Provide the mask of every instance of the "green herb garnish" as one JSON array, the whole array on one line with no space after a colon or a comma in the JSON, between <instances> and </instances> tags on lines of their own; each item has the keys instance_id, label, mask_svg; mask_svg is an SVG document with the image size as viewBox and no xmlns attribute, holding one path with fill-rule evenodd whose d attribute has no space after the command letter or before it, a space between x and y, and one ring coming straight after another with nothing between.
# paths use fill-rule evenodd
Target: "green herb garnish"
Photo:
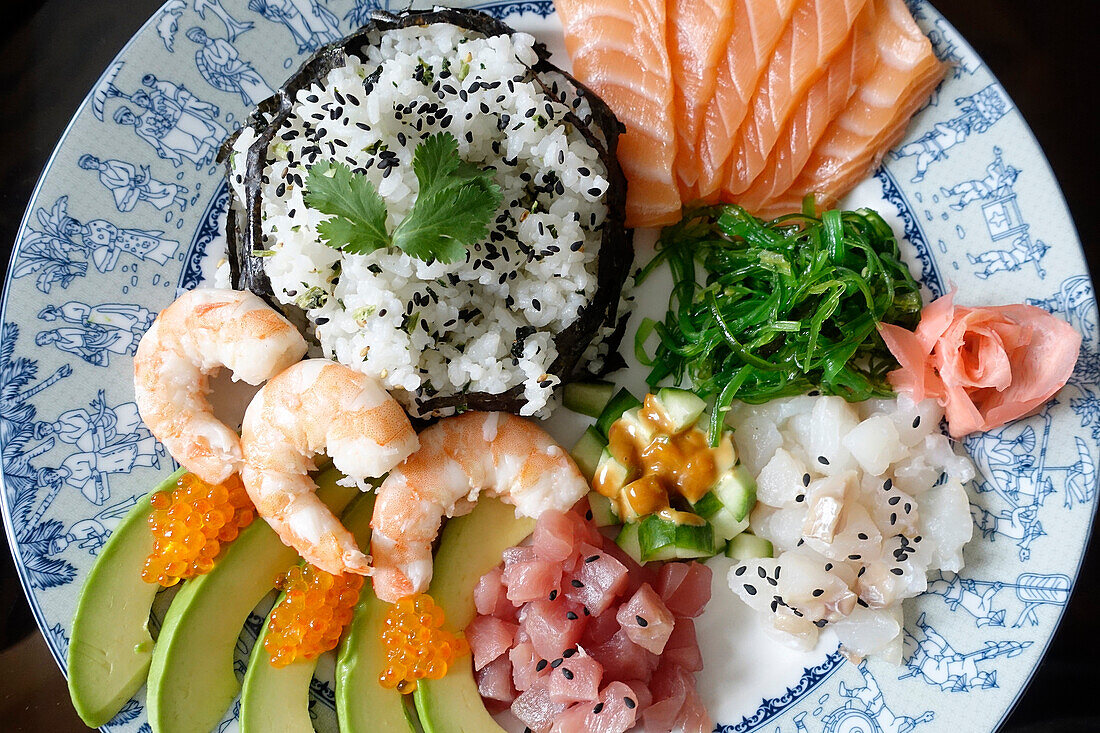
<instances>
[{"instance_id":1,"label":"green herb garnish","mask_svg":"<svg viewBox=\"0 0 1100 733\"><path fill-rule=\"evenodd\" d=\"M493 170L479 168L462 160L458 154L458 142L449 132L432 134L419 144L414 152L413 167L419 186L419 192L411 210L390 234L386 226L387 206L369 178L338 162L322 162L309 167L304 203L331 217L319 225L318 231L324 244L352 254L367 254L377 249L394 246L419 259L451 263L464 259L467 247L485 236L492 218L504 197L493 179Z\"/></svg>"},{"instance_id":2,"label":"green herb garnish","mask_svg":"<svg viewBox=\"0 0 1100 733\"><path fill-rule=\"evenodd\" d=\"M675 282L664 322L647 319L640 324L635 343L637 358L652 370L646 381L653 387L670 375L678 384L689 378L699 396L716 400L709 429L712 441L718 437L724 416L735 398L753 404L815 390L854 401L894 395L885 377L897 364L876 331L880 321L912 328L919 318L921 299L917 285L900 255L894 234L874 210L828 211L817 217L809 205L806 212L763 222L736 205L699 208L662 232L654 259L635 277L639 284L662 262L668 262ZM645 343L655 332L660 342L653 357L646 353Z\"/></svg>"}]
</instances>

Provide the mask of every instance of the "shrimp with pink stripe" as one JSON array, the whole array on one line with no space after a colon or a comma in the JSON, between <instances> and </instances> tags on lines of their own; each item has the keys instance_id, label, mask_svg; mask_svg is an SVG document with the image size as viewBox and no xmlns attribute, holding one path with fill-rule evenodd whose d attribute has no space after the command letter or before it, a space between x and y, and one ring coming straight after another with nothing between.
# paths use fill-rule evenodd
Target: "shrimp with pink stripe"
<instances>
[{"instance_id":1,"label":"shrimp with pink stripe","mask_svg":"<svg viewBox=\"0 0 1100 733\"><path fill-rule=\"evenodd\" d=\"M426 590L432 575L432 546L444 516L453 517L470 512L482 492L516 506L517 514L537 518L546 510L568 511L590 488L569 454L535 423L505 412L469 412L442 420L420 433L420 449L391 471L378 490L372 522L372 579L376 596L390 602Z\"/></svg>"},{"instance_id":2,"label":"shrimp with pink stripe","mask_svg":"<svg viewBox=\"0 0 1100 733\"><path fill-rule=\"evenodd\" d=\"M142 420L178 462L209 484L222 483L242 467L242 451L238 434L215 417L208 400L209 377L226 366L234 378L256 386L303 358L308 345L293 325L251 292L220 289L202 289L186 292L160 313L139 344L134 361L135 398Z\"/></svg>"},{"instance_id":3,"label":"shrimp with pink stripe","mask_svg":"<svg viewBox=\"0 0 1100 733\"><path fill-rule=\"evenodd\" d=\"M420 444L405 411L377 380L343 365L324 359L310 359L297 363L269 381L252 400L245 413L242 431L244 466L240 474L259 515L264 518L284 543L296 550L306 561L330 573L369 574L369 558L361 551L353 537L315 493L317 486L308 474L316 468L312 457L326 451L336 468L349 477L343 481L368 489L365 479L382 476L415 452Z\"/></svg>"}]
</instances>

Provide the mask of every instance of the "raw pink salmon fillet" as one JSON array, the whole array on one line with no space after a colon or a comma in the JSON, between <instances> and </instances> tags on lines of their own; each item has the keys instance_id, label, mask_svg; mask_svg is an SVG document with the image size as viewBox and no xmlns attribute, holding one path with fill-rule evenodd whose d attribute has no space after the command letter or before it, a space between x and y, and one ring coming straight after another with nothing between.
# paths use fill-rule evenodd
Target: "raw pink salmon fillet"
<instances>
[{"instance_id":1,"label":"raw pink salmon fillet","mask_svg":"<svg viewBox=\"0 0 1100 733\"><path fill-rule=\"evenodd\" d=\"M566 47L572 60L574 75L604 99L627 129L618 141L618 158L627 180L626 225L633 227L661 226L679 221L681 214L681 201L674 170L677 141L672 78L668 51L666 7L663 0L555 0L555 6L563 25Z\"/></svg>"},{"instance_id":2,"label":"raw pink salmon fillet","mask_svg":"<svg viewBox=\"0 0 1100 733\"><path fill-rule=\"evenodd\" d=\"M746 190L763 168L783 126L802 102L808 89L825 71L831 59L843 46L851 29L867 0L801 0L771 57L768 67L750 104L750 111L735 138L724 188L725 197L732 198Z\"/></svg>"},{"instance_id":3,"label":"raw pink salmon fillet","mask_svg":"<svg viewBox=\"0 0 1100 733\"><path fill-rule=\"evenodd\" d=\"M695 153L698 138L704 122L705 111L715 94L720 60L731 46L735 6L740 5L729 0L668 0L668 38L677 121L677 140L676 174L682 193L690 189L698 180L699 169Z\"/></svg>"},{"instance_id":4,"label":"raw pink salmon fillet","mask_svg":"<svg viewBox=\"0 0 1100 733\"><path fill-rule=\"evenodd\" d=\"M874 40L875 5L872 1L866 5L852 29L844 47L833 59L823 75L811 87L794 114L783 128L763 168L747 189L736 197L737 203L753 212L770 199L786 191L794 182L813 152L815 147L831 121L843 111L860 84L873 69L877 56Z\"/></svg>"},{"instance_id":5,"label":"raw pink salmon fillet","mask_svg":"<svg viewBox=\"0 0 1100 733\"><path fill-rule=\"evenodd\" d=\"M706 105L702 127L695 144L696 183L689 189L684 189L683 198L689 202L696 199L714 201L724 178L725 165L733 148L735 137L749 109L749 104L772 52L786 27L796 4L796 0L732 0L732 30L730 39L719 59L714 96Z\"/></svg>"},{"instance_id":6,"label":"raw pink salmon fillet","mask_svg":"<svg viewBox=\"0 0 1100 733\"><path fill-rule=\"evenodd\" d=\"M770 217L799 210L804 195L816 192L819 209L833 206L839 198L877 167L885 153L901 139L910 120L944 76L945 66L938 61L927 37L920 31L902 0L875 0L878 19L875 32L876 65L844 110L829 126L803 170L789 190L765 203L754 212L757 216Z\"/></svg>"}]
</instances>

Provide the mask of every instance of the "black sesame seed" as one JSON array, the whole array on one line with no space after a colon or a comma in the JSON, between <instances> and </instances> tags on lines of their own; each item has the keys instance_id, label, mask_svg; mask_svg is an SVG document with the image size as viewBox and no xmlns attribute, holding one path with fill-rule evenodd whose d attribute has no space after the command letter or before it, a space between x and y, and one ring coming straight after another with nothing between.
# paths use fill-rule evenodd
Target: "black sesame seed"
<instances>
[{"instance_id":1,"label":"black sesame seed","mask_svg":"<svg viewBox=\"0 0 1100 733\"><path fill-rule=\"evenodd\" d=\"M578 579L574 579L569 582L575 588L584 588L584 583Z\"/></svg>"},{"instance_id":2,"label":"black sesame seed","mask_svg":"<svg viewBox=\"0 0 1100 733\"><path fill-rule=\"evenodd\" d=\"M574 673L567 668L563 667L561 671L563 676L568 680L572 680L574 677Z\"/></svg>"},{"instance_id":3,"label":"black sesame seed","mask_svg":"<svg viewBox=\"0 0 1100 733\"><path fill-rule=\"evenodd\" d=\"M590 520L592 520L594 516L591 510L592 509L590 509L586 511L585 516L586 520L592 521Z\"/></svg>"},{"instance_id":4,"label":"black sesame seed","mask_svg":"<svg viewBox=\"0 0 1100 733\"><path fill-rule=\"evenodd\" d=\"M857 573L857 577L862 577L863 575L866 571L866 566L862 566Z\"/></svg>"},{"instance_id":5,"label":"black sesame seed","mask_svg":"<svg viewBox=\"0 0 1100 733\"><path fill-rule=\"evenodd\" d=\"M883 486L884 491L889 491L891 490L893 485L892 481L893 480L888 478L884 483Z\"/></svg>"},{"instance_id":6,"label":"black sesame seed","mask_svg":"<svg viewBox=\"0 0 1100 733\"><path fill-rule=\"evenodd\" d=\"M633 709L637 706L635 700L629 697L624 697L624 705L629 709Z\"/></svg>"},{"instance_id":7,"label":"black sesame seed","mask_svg":"<svg viewBox=\"0 0 1100 733\"><path fill-rule=\"evenodd\" d=\"M596 704L593 709L593 714L598 714L603 710L604 706L605 705L601 702Z\"/></svg>"},{"instance_id":8,"label":"black sesame seed","mask_svg":"<svg viewBox=\"0 0 1100 733\"><path fill-rule=\"evenodd\" d=\"M857 537L861 540L867 540L869 536L865 533L861 532L857 534Z\"/></svg>"},{"instance_id":9,"label":"black sesame seed","mask_svg":"<svg viewBox=\"0 0 1100 733\"><path fill-rule=\"evenodd\" d=\"M578 652L575 648L573 649L569 649L565 650L562 654L563 658L569 658L573 656Z\"/></svg>"},{"instance_id":10,"label":"black sesame seed","mask_svg":"<svg viewBox=\"0 0 1100 733\"><path fill-rule=\"evenodd\" d=\"M546 659L540 659L536 666L536 671L540 672L545 669L548 663Z\"/></svg>"},{"instance_id":11,"label":"black sesame seed","mask_svg":"<svg viewBox=\"0 0 1100 733\"><path fill-rule=\"evenodd\" d=\"M824 465L830 465L830 462L825 456L821 455L817 457L818 462Z\"/></svg>"},{"instance_id":12,"label":"black sesame seed","mask_svg":"<svg viewBox=\"0 0 1100 733\"><path fill-rule=\"evenodd\" d=\"M892 568L890 572L895 575L899 576L903 575L904 571L900 568Z\"/></svg>"},{"instance_id":13,"label":"black sesame seed","mask_svg":"<svg viewBox=\"0 0 1100 733\"><path fill-rule=\"evenodd\" d=\"M831 571L831 570L834 566L833 567L833 563L830 562L825 564L824 568L826 572Z\"/></svg>"},{"instance_id":14,"label":"black sesame seed","mask_svg":"<svg viewBox=\"0 0 1100 733\"><path fill-rule=\"evenodd\" d=\"M743 586L747 594L755 596L757 592L757 588L747 583Z\"/></svg>"},{"instance_id":15,"label":"black sesame seed","mask_svg":"<svg viewBox=\"0 0 1100 733\"><path fill-rule=\"evenodd\" d=\"M819 588L815 589L812 593L813 597L819 597L824 594L824 590Z\"/></svg>"},{"instance_id":16,"label":"black sesame seed","mask_svg":"<svg viewBox=\"0 0 1100 733\"><path fill-rule=\"evenodd\" d=\"M805 499L805 494L799 493L801 494L796 495L795 500L796 502L800 503L804 501Z\"/></svg>"},{"instance_id":17,"label":"black sesame seed","mask_svg":"<svg viewBox=\"0 0 1100 733\"><path fill-rule=\"evenodd\" d=\"M890 522L891 526L895 525L897 521L897 514L895 513L891 513L890 518Z\"/></svg>"},{"instance_id":18,"label":"black sesame seed","mask_svg":"<svg viewBox=\"0 0 1100 733\"><path fill-rule=\"evenodd\" d=\"M636 615L635 619L638 626L644 628L648 626L648 621L640 615Z\"/></svg>"},{"instance_id":19,"label":"black sesame seed","mask_svg":"<svg viewBox=\"0 0 1100 733\"><path fill-rule=\"evenodd\" d=\"M584 562L586 563L590 563L595 561L599 559L600 555L596 554L597 555L592 555L585 558Z\"/></svg>"},{"instance_id":20,"label":"black sesame seed","mask_svg":"<svg viewBox=\"0 0 1100 733\"><path fill-rule=\"evenodd\" d=\"M566 613L566 618L569 620L578 620L578 615L574 612L570 611Z\"/></svg>"},{"instance_id":21,"label":"black sesame seed","mask_svg":"<svg viewBox=\"0 0 1100 733\"><path fill-rule=\"evenodd\" d=\"M549 594L549 599L550 601L554 601L558 595L558 591L555 589L556 590L552 590Z\"/></svg>"},{"instance_id":22,"label":"black sesame seed","mask_svg":"<svg viewBox=\"0 0 1100 733\"><path fill-rule=\"evenodd\" d=\"M734 574L737 576L742 576L746 571L746 566L742 565L735 569Z\"/></svg>"},{"instance_id":23,"label":"black sesame seed","mask_svg":"<svg viewBox=\"0 0 1100 733\"><path fill-rule=\"evenodd\" d=\"M859 554L850 554L848 557L849 560L859 560L861 559L861 555Z\"/></svg>"},{"instance_id":24,"label":"black sesame seed","mask_svg":"<svg viewBox=\"0 0 1100 733\"><path fill-rule=\"evenodd\" d=\"M900 502L901 498L901 497L897 496L893 496L895 497L891 497L888 501L889 506L894 506L896 505Z\"/></svg>"},{"instance_id":25,"label":"black sesame seed","mask_svg":"<svg viewBox=\"0 0 1100 733\"><path fill-rule=\"evenodd\" d=\"M857 604L865 608L869 607L867 603L861 598L857 598Z\"/></svg>"},{"instance_id":26,"label":"black sesame seed","mask_svg":"<svg viewBox=\"0 0 1100 733\"><path fill-rule=\"evenodd\" d=\"M556 669L562 665L564 661L564 658L559 658L549 663L551 668Z\"/></svg>"},{"instance_id":27,"label":"black sesame seed","mask_svg":"<svg viewBox=\"0 0 1100 733\"><path fill-rule=\"evenodd\" d=\"M920 425L921 419L919 415L913 420L912 424L912 428L916 428Z\"/></svg>"},{"instance_id":28,"label":"black sesame seed","mask_svg":"<svg viewBox=\"0 0 1100 733\"><path fill-rule=\"evenodd\" d=\"M805 473L802 478L802 483L804 487L808 486L811 480L811 477L809 473Z\"/></svg>"},{"instance_id":29,"label":"black sesame seed","mask_svg":"<svg viewBox=\"0 0 1100 733\"><path fill-rule=\"evenodd\" d=\"M814 620L814 625L820 628L824 628L829 622L825 619L820 619L815 621Z\"/></svg>"}]
</instances>

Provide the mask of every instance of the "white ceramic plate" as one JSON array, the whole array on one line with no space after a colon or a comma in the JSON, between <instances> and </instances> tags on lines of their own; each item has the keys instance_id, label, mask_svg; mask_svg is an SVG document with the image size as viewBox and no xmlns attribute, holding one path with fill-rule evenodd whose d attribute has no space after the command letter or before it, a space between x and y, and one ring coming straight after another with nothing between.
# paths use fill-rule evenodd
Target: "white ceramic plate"
<instances>
[{"instance_id":1,"label":"white ceramic plate","mask_svg":"<svg viewBox=\"0 0 1100 733\"><path fill-rule=\"evenodd\" d=\"M723 562L716 558L714 599L698 625L706 668L698 686L720 730L826 733L992 730L1005 718L1044 654L1073 586L1095 508L1100 406L1096 300L1072 223L1045 158L1007 94L957 32L927 2L909 0L915 15L952 71L884 166L844 203L876 207L894 226L929 298L957 285L959 302L971 305L1027 300L1069 320L1085 336L1081 360L1071 382L1040 415L966 441L982 475L968 488L978 529L966 552L965 571L931 580L929 593L905 604L906 646L904 665L846 663L828 633L813 653L794 653L774 642L725 587ZM282 17L253 0L169 0L118 55L65 131L30 202L5 287L0 369L4 523L31 606L56 658L63 667L76 594L98 551L120 518L173 465L138 419L131 389L131 354L155 313L184 289L206 283L224 247L220 241L226 190L212 157L224 135L317 47L356 29L377 2L363 0L284 0ZM546 42L564 66L561 33L550 0L526 0L479 6ZM319 666L311 706L318 730L334 730L332 661ZM662 314L667 300L667 280L652 279L637 295L641 313ZM147 731L141 693L106 728ZM565 445L577 437L583 422L560 409L550 427ZM244 660L263 618L254 614L237 645ZM642 393L644 372L636 365L616 379ZM646 260L651 236L638 239L639 260ZM235 728L235 710L229 710L221 729Z\"/></svg>"}]
</instances>

